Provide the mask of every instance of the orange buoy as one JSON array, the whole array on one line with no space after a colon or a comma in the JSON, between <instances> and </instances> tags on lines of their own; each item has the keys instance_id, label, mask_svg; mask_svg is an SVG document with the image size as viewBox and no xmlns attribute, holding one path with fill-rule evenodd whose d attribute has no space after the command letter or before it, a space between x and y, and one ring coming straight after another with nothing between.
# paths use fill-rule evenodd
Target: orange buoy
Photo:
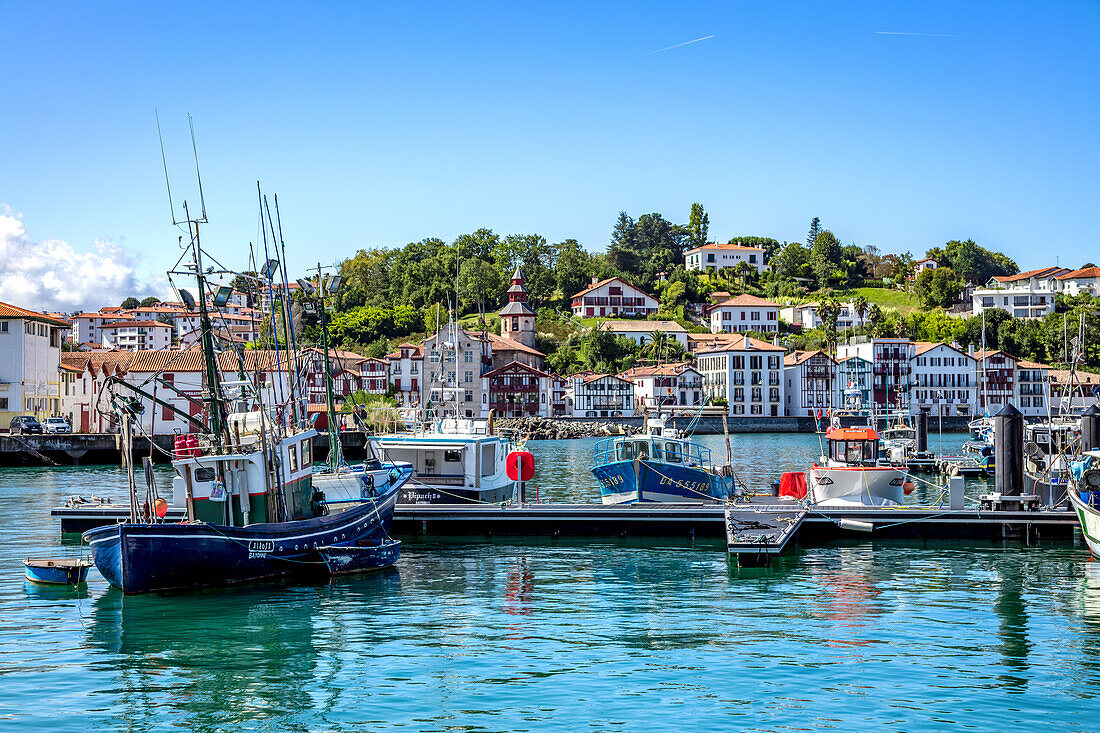
<instances>
[{"instance_id":1,"label":"orange buoy","mask_svg":"<svg viewBox=\"0 0 1100 733\"><path fill-rule=\"evenodd\" d=\"M906 481L903 485L903 491L905 495L911 494L915 488L915 484L911 481Z\"/></svg>"},{"instance_id":2,"label":"orange buoy","mask_svg":"<svg viewBox=\"0 0 1100 733\"><path fill-rule=\"evenodd\" d=\"M158 518L162 518L166 515L168 508L168 502L163 498L158 497L154 503L154 512Z\"/></svg>"}]
</instances>

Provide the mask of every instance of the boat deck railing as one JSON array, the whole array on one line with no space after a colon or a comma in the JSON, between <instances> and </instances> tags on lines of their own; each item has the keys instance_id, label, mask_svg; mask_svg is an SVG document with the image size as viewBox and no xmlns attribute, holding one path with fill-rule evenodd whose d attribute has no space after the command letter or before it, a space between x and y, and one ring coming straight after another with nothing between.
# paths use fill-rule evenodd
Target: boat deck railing
<instances>
[{"instance_id":1,"label":"boat deck railing","mask_svg":"<svg viewBox=\"0 0 1100 733\"><path fill-rule=\"evenodd\" d=\"M594 448L594 466L601 466L621 461L631 461L637 458L675 464L685 464L691 466L703 467L711 465L711 452L709 448L684 440L663 438L652 436L637 436L601 439ZM638 447L639 443L643 446L641 451Z\"/></svg>"}]
</instances>

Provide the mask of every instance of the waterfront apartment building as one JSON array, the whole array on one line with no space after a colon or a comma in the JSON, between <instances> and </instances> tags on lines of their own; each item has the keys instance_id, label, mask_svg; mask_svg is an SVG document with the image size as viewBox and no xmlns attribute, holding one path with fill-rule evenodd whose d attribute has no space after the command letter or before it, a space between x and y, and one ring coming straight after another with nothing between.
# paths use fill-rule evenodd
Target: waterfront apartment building
<instances>
[{"instance_id":1,"label":"waterfront apartment building","mask_svg":"<svg viewBox=\"0 0 1100 733\"><path fill-rule=\"evenodd\" d=\"M907 404L909 394L911 370L911 359L915 348L908 338L870 338L860 337L838 347L838 357L842 359L852 356L859 356L872 363L871 392L871 405L876 413L900 409L908 409Z\"/></svg>"},{"instance_id":2,"label":"waterfront apartment building","mask_svg":"<svg viewBox=\"0 0 1100 733\"><path fill-rule=\"evenodd\" d=\"M739 333L750 332L778 333L779 304L746 293L726 300L709 307L708 316L711 333Z\"/></svg>"},{"instance_id":3,"label":"waterfront apartment building","mask_svg":"<svg viewBox=\"0 0 1100 733\"><path fill-rule=\"evenodd\" d=\"M836 405L838 396L837 383L837 362L822 350L814 351L795 351L784 358L783 376L785 397L784 402L784 416L811 416L824 415Z\"/></svg>"},{"instance_id":4,"label":"waterfront apartment building","mask_svg":"<svg viewBox=\"0 0 1100 733\"><path fill-rule=\"evenodd\" d=\"M574 315L580 317L610 317L643 318L658 311L659 304L658 300L639 288L618 277L610 278L600 281L593 277L590 285L572 297L572 310Z\"/></svg>"},{"instance_id":5,"label":"waterfront apartment building","mask_svg":"<svg viewBox=\"0 0 1100 733\"><path fill-rule=\"evenodd\" d=\"M687 251L684 255L686 269L704 272L735 268L744 263L752 268L758 273L763 272L765 265L763 248L746 246L735 243L710 243Z\"/></svg>"},{"instance_id":6,"label":"waterfront apartment building","mask_svg":"<svg viewBox=\"0 0 1100 733\"><path fill-rule=\"evenodd\" d=\"M569 378L573 417L629 417L635 414L634 382L620 376L586 371L574 374Z\"/></svg>"},{"instance_id":7,"label":"waterfront apartment building","mask_svg":"<svg viewBox=\"0 0 1100 733\"><path fill-rule=\"evenodd\" d=\"M5 303L0 303L0 430L7 430L11 419L18 415L32 415L39 419L60 414L60 378L59 369L62 331L68 327L67 323L49 316Z\"/></svg>"},{"instance_id":8,"label":"waterfront apartment building","mask_svg":"<svg viewBox=\"0 0 1100 733\"><path fill-rule=\"evenodd\" d=\"M398 407L415 407L420 405L420 386L422 382L423 368L423 349L421 345L406 343L401 344L396 351L387 355L389 384Z\"/></svg>"},{"instance_id":9,"label":"waterfront apartment building","mask_svg":"<svg viewBox=\"0 0 1100 733\"><path fill-rule=\"evenodd\" d=\"M634 394L635 410L653 413L678 410L685 408L697 408L703 404L704 396L702 375L694 366L686 361L661 365L634 367L618 376L634 383Z\"/></svg>"},{"instance_id":10,"label":"waterfront apartment building","mask_svg":"<svg viewBox=\"0 0 1100 733\"><path fill-rule=\"evenodd\" d=\"M918 342L914 344L914 354L911 360L911 383L909 399L910 412L915 415L920 410L932 416L968 416L973 414L977 381L975 375L977 362L974 357L944 343Z\"/></svg>"},{"instance_id":11,"label":"waterfront apartment building","mask_svg":"<svg viewBox=\"0 0 1100 733\"><path fill-rule=\"evenodd\" d=\"M713 400L724 399L728 402L728 414L734 416L778 417L785 412L783 371L784 351L782 347L741 334L735 343L717 345L697 352L696 362L703 377L705 397Z\"/></svg>"}]
</instances>

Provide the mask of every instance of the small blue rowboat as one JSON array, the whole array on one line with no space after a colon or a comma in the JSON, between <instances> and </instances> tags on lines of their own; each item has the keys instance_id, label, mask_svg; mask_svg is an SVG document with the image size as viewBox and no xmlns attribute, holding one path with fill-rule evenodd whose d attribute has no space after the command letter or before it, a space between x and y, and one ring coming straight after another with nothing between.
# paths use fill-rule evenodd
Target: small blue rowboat
<instances>
[{"instance_id":1,"label":"small blue rowboat","mask_svg":"<svg viewBox=\"0 0 1100 733\"><path fill-rule=\"evenodd\" d=\"M61 558L57 559L24 559L25 573L27 580L36 583L55 585L78 585L85 582L88 571L92 564L90 561L80 559Z\"/></svg>"},{"instance_id":2,"label":"small blue rowboat","mask_svg":"<svg viewBox=\"0 0 1100 733\"><path fill-rule=\"evenodd\" d=\"M353 545L319 547L318 551L324 559L331 575L340 575L379 569L394 565L399 558L401 542L387 538L376 540L362 540Z\"/></svg>"}]
</instances>

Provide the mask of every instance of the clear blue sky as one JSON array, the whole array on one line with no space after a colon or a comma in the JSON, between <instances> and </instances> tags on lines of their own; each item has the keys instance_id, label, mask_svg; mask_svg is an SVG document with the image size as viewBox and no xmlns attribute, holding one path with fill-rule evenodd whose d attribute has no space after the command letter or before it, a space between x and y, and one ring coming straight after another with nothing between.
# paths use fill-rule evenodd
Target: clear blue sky
<instances>
[{"instance_id":1,"label":"clear blue sky","mask_svg":"<svg viewBox=\"0 0 1100 733\"><path fill-rule=\"evenodd\" d=\"M1100 195L1099 6L1095 3L651 3L456 4L355 2L343 5L144 3L121 9L96 3L11 3L4 8L0 64L5 71L0 134L0 202L21 214L28 241L60 238L82 253L104 238L140 257L138 272L152 274L166 268L174 250L153 113L160 110L177 203L192 182L185 113L195 117L210 223L207 242L229 260L258 235L254 181L279 194L292 268L343 257L362 247L399 245L433 235L447 239L482 226L501 232L539 232L552 241L574 236L590 249L603 249L618 211L659 213L683 222L693 200L707 207L715 239L746 233L801 240L815 214L844 241L919 254L952 238L970 238L1015 257L1022 268L1100 259L1096 211ZM710 35L707 40L657 53L653 51Z\"/></svg>"}]
</instances>

